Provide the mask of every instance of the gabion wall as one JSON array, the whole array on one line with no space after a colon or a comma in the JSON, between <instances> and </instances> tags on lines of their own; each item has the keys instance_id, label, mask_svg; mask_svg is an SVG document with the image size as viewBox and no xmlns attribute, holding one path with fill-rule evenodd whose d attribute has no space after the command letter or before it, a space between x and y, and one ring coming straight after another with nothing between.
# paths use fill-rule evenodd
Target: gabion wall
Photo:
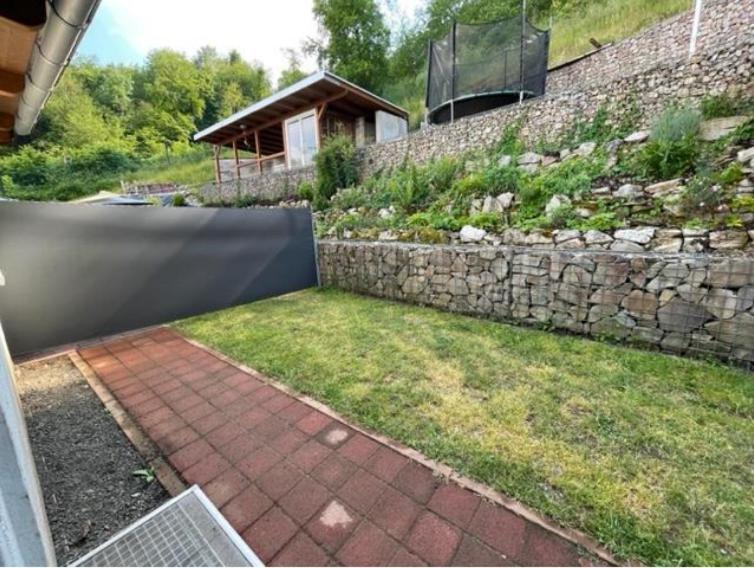
<instances>
[{"instance_id":1,"label":"gabion wall","mask_svg":"<svg viewBox=\"0 0 754 568\"><path fill-rule=\"evenodd\" d=\"M599 338L606 338L693 356L711 356L750 366L754 359L754 259L746 257L718 257L706 255L543 250L503 246L437 246L413 244L347 241L320 241L319 246L319 264L323 284L354 292L430 306L449 311L521 323L542 325Z\"/></svg>"}]
</instances>

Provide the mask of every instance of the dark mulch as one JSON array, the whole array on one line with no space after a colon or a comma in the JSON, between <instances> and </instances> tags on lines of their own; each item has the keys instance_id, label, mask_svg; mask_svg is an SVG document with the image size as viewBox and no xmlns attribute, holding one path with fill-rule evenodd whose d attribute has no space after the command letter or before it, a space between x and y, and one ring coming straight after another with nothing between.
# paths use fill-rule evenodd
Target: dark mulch
<instances>
[{"instance_id":1,"label":"dark mulch","mask_svg":"<svg viewBox=\"0 0 754 568\"><path fill-rule=\"evenodd\" d=\"M156 479L149 483L131 474L148 466L128 440L80 373L66 355L49 360L26 363L17 367L17 379L31 443L44 496L58 563L63 566L75 560L168 499L168 495Z\"/></svg>"}]
</instances>

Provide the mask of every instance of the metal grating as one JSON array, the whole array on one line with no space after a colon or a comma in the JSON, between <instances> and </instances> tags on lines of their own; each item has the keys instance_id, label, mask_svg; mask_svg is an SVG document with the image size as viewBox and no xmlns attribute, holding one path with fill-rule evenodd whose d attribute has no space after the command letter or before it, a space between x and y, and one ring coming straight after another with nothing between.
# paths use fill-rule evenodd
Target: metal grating
<instances>
[{"instance_id":1,"label":"metal grating","mask_svg":"<svg viewBox=\"0 0 754 568\"><path fill-rule=\"evenodd\" d=\"M73 566L263 566L255 554L251 551L198 487L194 486L149 514L76 562Z\"/></svg>"}]
</instances>

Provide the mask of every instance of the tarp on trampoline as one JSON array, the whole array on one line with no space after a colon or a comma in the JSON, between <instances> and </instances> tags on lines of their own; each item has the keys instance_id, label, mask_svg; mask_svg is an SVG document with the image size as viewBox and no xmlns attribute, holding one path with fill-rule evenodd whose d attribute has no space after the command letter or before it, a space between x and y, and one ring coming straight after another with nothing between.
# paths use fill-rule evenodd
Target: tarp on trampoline
<instances>
[{"instance_id":1,"label":"tarp on trampoline","mask_svg":"<svg viewBox=\"0 0 754 568\"><path fill-rule=\"evenodd\" d=\"M430 41L426 101L430 122L439 123L517 101L521 93L527 98L544 95L545 89L549 42L549 31L538 29L525 19L517 17L486 24L466 24L454 23L446 37L436 41Z\"/></svg>"}]
</instances>

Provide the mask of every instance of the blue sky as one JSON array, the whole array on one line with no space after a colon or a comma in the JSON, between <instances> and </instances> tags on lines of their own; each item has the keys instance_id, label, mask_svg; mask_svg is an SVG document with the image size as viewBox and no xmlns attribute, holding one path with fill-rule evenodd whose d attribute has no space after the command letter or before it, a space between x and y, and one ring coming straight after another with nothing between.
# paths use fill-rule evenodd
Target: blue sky
<instances>
[{"instance_id":1,"label":"blue sky","mask_svg":"<svg viewBox=\"0 0 754 568\"><path fill-rule=\"evenodd\" d=\"M185 0L103 0L93 21L78 50L79 55L95 57L100 63L141 63L152 48L170 47L191 56L203 45L212 45L224 53L236 48L246 60L259 62L272 72L274 78L286 65L285 48L299 48L305 39L316 34L316 26L311 13L311 0L213 0L207 3L189 2ZM407 15L415 12L423 0L383 0L388 23L397 26ZM308 70L314 70L314 62L309 61L304 63Z\"/></svg>"}]
</instances>

